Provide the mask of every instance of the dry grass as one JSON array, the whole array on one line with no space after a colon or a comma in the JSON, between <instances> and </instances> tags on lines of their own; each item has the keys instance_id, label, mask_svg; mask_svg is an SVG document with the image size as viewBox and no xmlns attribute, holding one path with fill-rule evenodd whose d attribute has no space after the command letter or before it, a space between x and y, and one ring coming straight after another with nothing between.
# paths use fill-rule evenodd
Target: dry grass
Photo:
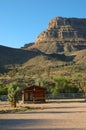
<instances>
[{"instance_id":1,"label":"dry grass","mask_svg":"<svg viewBox=\"0 0 86 130\"><path fill-rule=\"evenodd\" d=\"M0 102L0 114L9 113L16 113L25 112L33 110L37 110L42 109L44 108L40 106L41 107L38 106L34 106L36 105L32 106L31 105L29 106L28 104L24 105L26 104L17 103L17 107L16 108L12 107L11 107L10 103L6 102Z\"/></svg>"}]
</instances>

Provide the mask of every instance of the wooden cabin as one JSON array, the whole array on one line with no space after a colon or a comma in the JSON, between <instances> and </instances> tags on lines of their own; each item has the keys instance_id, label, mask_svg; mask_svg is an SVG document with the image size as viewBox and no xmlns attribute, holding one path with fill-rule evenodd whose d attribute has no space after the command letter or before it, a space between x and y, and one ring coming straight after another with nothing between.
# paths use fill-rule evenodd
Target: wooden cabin
<instances>
[{"instance_id":1,"label":"wooden cabin","mask_svg":"<svg viewBox=\"0 0 86 130\"><path fill-rule=\"evenodd\" d=\"M29 87L24 89L22 95L22 97L23 103L35 102L33 103L38 102L45 102L45 97L46 89L42 87L37 86L33 85L35 86L31 86Z\"/></svg>"}]
</instances>

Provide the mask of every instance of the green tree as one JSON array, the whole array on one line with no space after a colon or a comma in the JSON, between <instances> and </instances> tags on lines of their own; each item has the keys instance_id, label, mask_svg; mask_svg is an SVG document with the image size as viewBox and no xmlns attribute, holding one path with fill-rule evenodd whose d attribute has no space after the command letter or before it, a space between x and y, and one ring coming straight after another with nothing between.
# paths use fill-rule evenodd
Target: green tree
<instances>
[{"instance_id":1,"label":"green tree","mask_svg":"<svg viewBox=\"0 0 86 130\"><path fill-rule=\"evenodd\" d=\"M14 83L9 84L8 89L8 99L11 104L12 107L16 107L16 103L18 102L21 91L21 89L18 83L16 82L12 82Z\"/></svg>"},{"instance_id":2,"label":"green tree","mask_svg":"<svg viewBox=\"0 0 86 130\"><path fill-rule=\"evenodd\" d=\"M6 85L2 82L0 82L0 95L7 95L7 89Z\"/></svg>"},{"instance_id":3,"label":"green tree","mask_svg":"<svg viewBox=\"0 0 86 130\"><path fill-rule=\"evenodd\" d=\"M35 81L35 85L40 86L44 87L42 86L44 86L46 81L45 80L44 78L40 77L39 79L38 77Z\"/></svg>"},{"instance_id":4,"label":"green tree","mask_svg":"<svg viewBox=\"0 0 86 130\"><path fill-rule=\"evenodd\" d=\"M51 90L53 94L62 93L75 93L79 91L78 87L75 85L68 79L64 77L58 77L60 78L55 78L53 79L55 83L55 85Z\"/></svg>"}]
</instances>

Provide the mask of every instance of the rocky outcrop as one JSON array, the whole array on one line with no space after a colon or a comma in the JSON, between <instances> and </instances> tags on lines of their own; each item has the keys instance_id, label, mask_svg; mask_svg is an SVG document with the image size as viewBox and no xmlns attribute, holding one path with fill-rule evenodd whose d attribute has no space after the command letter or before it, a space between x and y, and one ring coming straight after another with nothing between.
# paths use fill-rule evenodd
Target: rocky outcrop
<instances>
[{"instance_id":1,"label":"rocky outcrop","mask_svg":"<svg viewBox=\"0 0 86 130\"><path fill-rule=\"evenodd\" d=\"M57 17L53 19L49 22L48 27L48 28L39 35L35 41L35 44L33 46L37 48L41 51L47 53L56 53L66 51L72 51L86 49L86 19L72 18L67 18Z\"/></svg>"}]
</instances>

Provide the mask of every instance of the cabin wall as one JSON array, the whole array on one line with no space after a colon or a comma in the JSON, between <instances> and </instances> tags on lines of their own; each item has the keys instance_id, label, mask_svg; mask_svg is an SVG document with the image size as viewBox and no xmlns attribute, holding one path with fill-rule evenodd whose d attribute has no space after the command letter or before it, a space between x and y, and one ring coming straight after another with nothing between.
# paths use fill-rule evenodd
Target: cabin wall
<instances>
[{"instance_id":1,"label":"cabin wall","mask_svg":"<svg viewBox=\"0 0 86 130\"><path fill-rule=\"evenodd\" d=\"M35 88L29 88L24 91L22 97L23 103L35 102L40 101L41 102L45 102L45 89L41 89L37 87Z\"/></svg>"}]
</instances>

